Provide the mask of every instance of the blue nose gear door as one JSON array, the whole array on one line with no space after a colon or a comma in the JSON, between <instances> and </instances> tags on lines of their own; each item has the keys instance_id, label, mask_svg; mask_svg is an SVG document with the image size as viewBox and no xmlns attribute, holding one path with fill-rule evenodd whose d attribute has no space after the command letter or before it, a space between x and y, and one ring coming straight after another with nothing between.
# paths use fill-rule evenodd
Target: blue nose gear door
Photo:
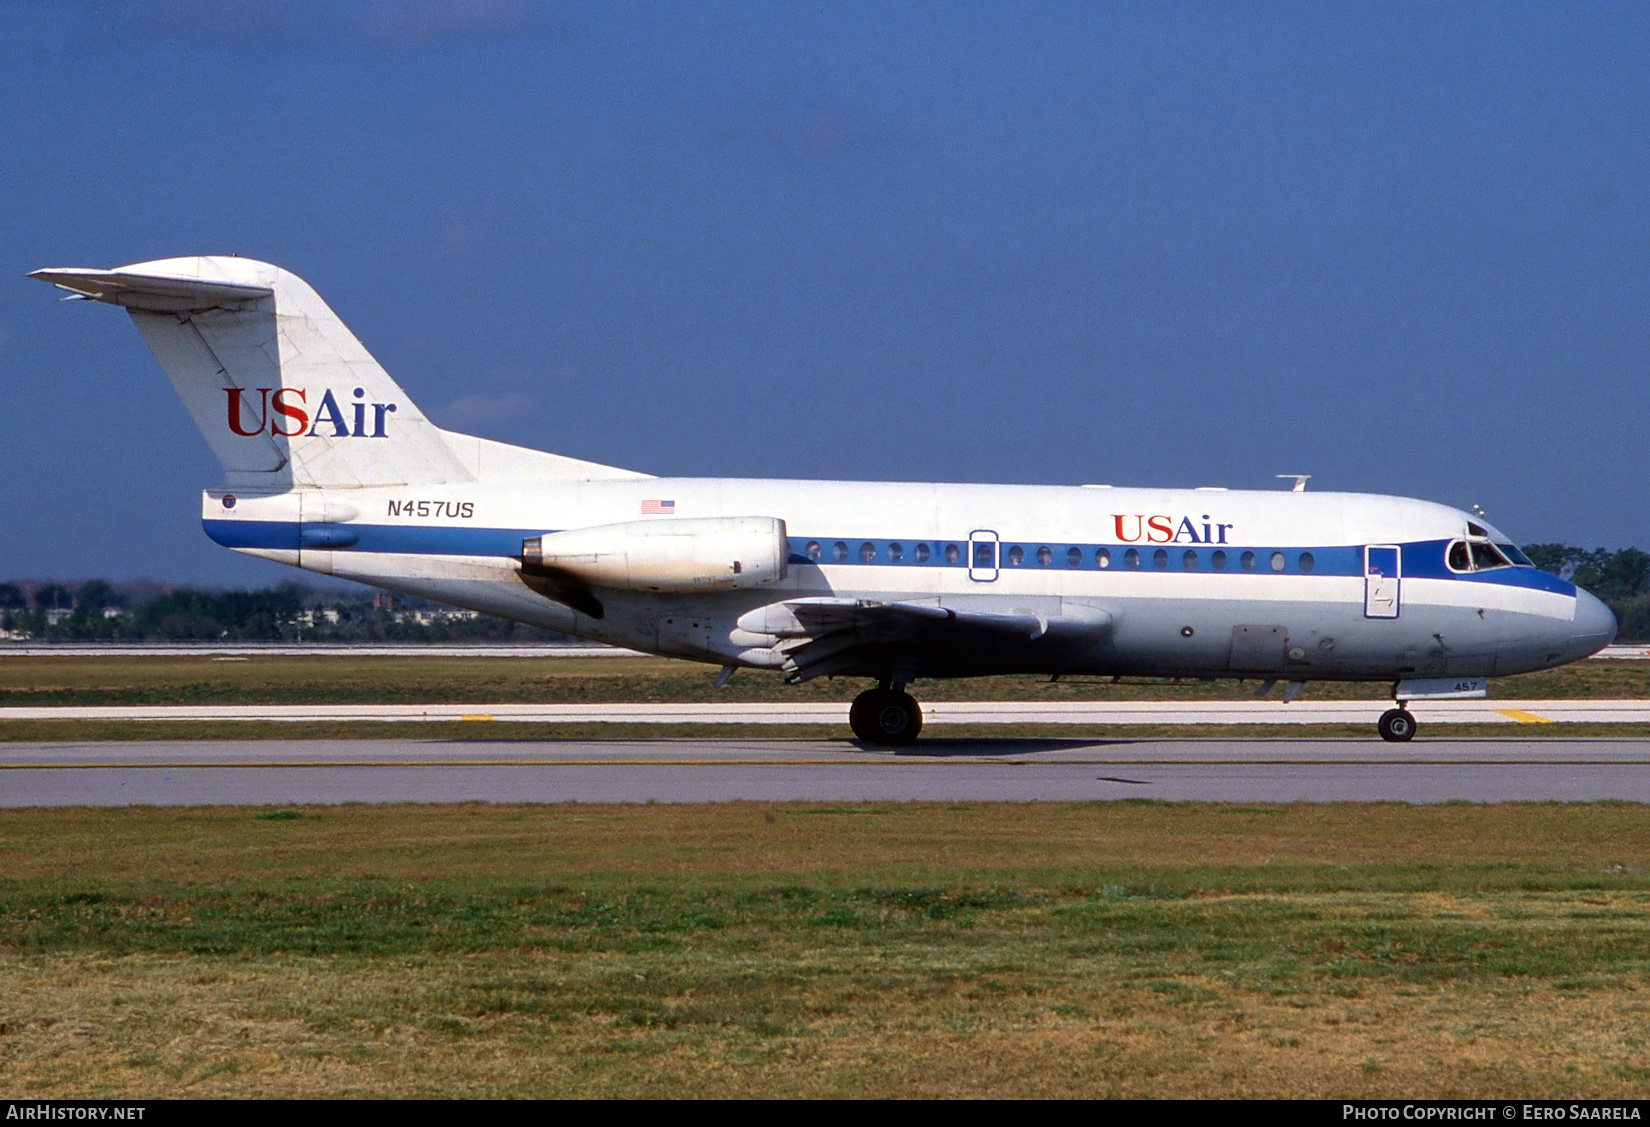
<instances>
[{"instance_id":1,"label":"blue nose gear door","mask_svg":"<svg viewBox=\"0 0 1650 1127\"><path fill-rule=\"evenodd\" d=\"M1381 619L1397 619L1400 613L1400 549L1394 545L1371 545L1364 548L1365 596L1365 617Z\"/></svg>"}]
</instances>

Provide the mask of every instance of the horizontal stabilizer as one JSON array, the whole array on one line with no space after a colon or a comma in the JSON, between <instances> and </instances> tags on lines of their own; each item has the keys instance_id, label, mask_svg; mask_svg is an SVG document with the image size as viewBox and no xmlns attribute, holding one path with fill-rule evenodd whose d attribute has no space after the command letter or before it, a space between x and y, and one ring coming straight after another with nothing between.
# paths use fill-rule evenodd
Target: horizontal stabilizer
<instances>
[{"instance_id":1,"label":"horizontal stabilizer","mask_svg":"<svg viewBox=\"0 0 1650 1127\"><path fill-rule=\"evenodd\" d=\"M157 312L187 312L218 308L231 308L274 295L271 287L166 275L136 273L120 270L59 268L35 270L29 276L52 284L76 297Z\"/></svg>"}]
</instances>

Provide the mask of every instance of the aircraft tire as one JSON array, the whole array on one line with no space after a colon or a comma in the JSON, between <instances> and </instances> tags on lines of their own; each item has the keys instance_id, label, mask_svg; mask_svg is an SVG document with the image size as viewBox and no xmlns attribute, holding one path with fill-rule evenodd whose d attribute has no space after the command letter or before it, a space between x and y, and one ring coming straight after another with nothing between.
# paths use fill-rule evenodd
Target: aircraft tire
<instances>
[{"instance_id":1,"label":"aircraft tire","mask_svg":"<svg viewBox=\"0 0 1650 1127\"><path fill-rule=\"evenodd\" d=\"M1415 735L1416 726L1413 716L1403 708L1394 708L1384 713L1379 719L1377 727L1382 739L1389 742L1406 742Z\"/></svg>"},{"instance_id":2,"label":"aircraft tire","mask_svg":"<svg viewBox=\"0 0 1650 1127\"><path fill-rule=\"evenodd\" d=\"M853 702L850 712L850 725L855 735L863 741L881 746L905 746L915 741L922 727L922 715L919 703L907 693L875 687L862 693Z\"/></svg>"}]
</instances>

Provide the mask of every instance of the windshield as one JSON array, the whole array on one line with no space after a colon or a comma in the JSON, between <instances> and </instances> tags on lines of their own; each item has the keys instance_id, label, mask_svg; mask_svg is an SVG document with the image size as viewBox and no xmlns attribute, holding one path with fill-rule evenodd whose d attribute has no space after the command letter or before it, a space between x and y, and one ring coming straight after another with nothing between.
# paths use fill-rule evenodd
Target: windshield
<instances>
[{"instance_id":1,"label":"windshield","mask_svg":"<svg viewBox=\"0 0 1650 1127\"><path fill-rule=\"evenodd\" d=\"M1449 568L1457 572L1470 572L1483 571L1514 566L1514 560L1520 566L1534 567L1516 547L1510 544L1497 544L1484 539L1473 538L1466 540L1456 540L1450 543L1446 551L1446 561Z\"/></svg>"},{"instance_id":2,"label":"windshield","mask_svg":"<svg viewBox=\"0 0 1650 1127\"><path fill-rule=\"evenodd\" d=\"M1470 544L1473 569L1479 571L1511 566L1510 562L1499 552L1495 546L1487 541L1473 540Z\"/></svg>"},{"instance_id":3,"label":"windshield","mask_svg":"<svg viewBox=\"0 0 1650 1127\"><path fill-rule=\"evenodd\" d=\"M1468 517L1466 524L1467 534L1465 545L1458 541L1451 546L1448 555L1449 566L1455 571L1484 570L1509 566L1534 567L1533 563L1516 545L1511 538L1481 518ZM1470 557L1470 563L1461 557Z\"/></svg>"},{"instance_id":4,"label":"windshield","mask_svg":"<svg viewBox=\"0 0 1650 1127\"><path fill-rule=\"evenodd\" d=\"M1471 540L1483 539L1491 541L1495 547L1508 563L1518 566L1529 567L1535 566L1515 544L1512 538L1488 523L1477 520L1468 520L1468 535ZM1506 566L1506 564L1497 564L1496 566ZM1481 568L1486 565L1477 565Z\"/></svg>"}]
</instances>

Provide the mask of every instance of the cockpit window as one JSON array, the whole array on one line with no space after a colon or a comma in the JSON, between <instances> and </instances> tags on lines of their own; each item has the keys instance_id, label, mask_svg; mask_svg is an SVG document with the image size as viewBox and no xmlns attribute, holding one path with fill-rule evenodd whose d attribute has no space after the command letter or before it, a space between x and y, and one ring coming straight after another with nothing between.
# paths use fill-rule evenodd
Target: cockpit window
<instances>
[{"instance_id":1,"label":"cockpit window","mask_svg":"<svg viewBox=\"0 0 1650 1127\"><path fill-rule=\"evenodd\" d=\"M1488 531L1482 526L1474 522L1468 521L1467 528L1469 537L1488 538Z\"/></svg>"},{"instance_id":2,"label":"cockpit window","mask_svg":"<svg viewBox=\"0 0 1650 1127\"><path fill-rule=\"evenodd\" d=\"M1473 540L1470 544L1474 570L1488 570L1512 565L1489 541Z\"/></svg>"},{"instance_id":3,"label":"cockpit window","mask_svg":"<svg viewBox=\"0 0 1650 1127\"><path fill-rule=\"evenodd\" d=\"M1473 539L1466 541L1452 541L1447 552L1447 563L1451 569L1458 572L1483 571L1512 566L1512 562L1500 547L1487 540Z\"/></svg>"},{"instance_id":4,"label":"cockpit window","mask_svg":"<svg viewBox=\"0 0 1650 1127\"><path fill-rule=\"evenodd\" d=\"M1531 567L1535 566L1531 560L1516 546L1508 542L1495 542L1495 547L1516 566Z\"/></svg>"}]
</instances>

